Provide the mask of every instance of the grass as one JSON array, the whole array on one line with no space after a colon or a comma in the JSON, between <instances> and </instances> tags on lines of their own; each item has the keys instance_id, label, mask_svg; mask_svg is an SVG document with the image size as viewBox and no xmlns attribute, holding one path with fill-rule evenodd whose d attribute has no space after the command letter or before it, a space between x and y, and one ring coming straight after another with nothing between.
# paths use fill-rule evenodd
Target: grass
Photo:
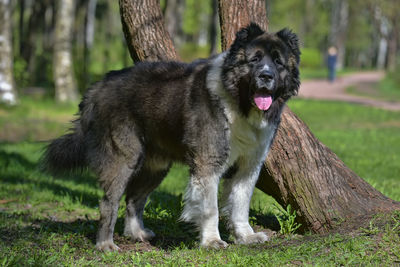
<instances>
[{"instance_id":1,"label":"grass","mask_svg":"<svg viewBox=\"0 0 400 267\"><path fill-rule=\"evenodd\" d=\"M353 86L346 88L346 92L350 94L362 96L375 99L389 101L400 102L400 82L398 78L393 76L396 74L387 74L384 79L379 82L375 84L368 84Z\"/></svg>"},{"instance_id":2,"label":"grass","mask_svg":"<svg viewBox=\"0 0 400 267\"><path fill-rule=\"evenodd\" d=\"M198 249L198 241L191 225L176 221L182 209L182 196L188 176L188 167L174 165L168 176L152 195L144 214L145 224L158 235L150 244L135 244L121 236L125 206L122 199L116 229L116 242L123 250L119 253L101 253L94 250L94 246L98 217L98 200L102 194L93 175L86 173L78 176L55 178L39 172L36 168L44 143L35 141L56 137L68 128L68 122L76 111L76 106L60 106L49 101L34 101L22 99L21 106L16 108L0 107L0 172L0 265L5 266L62 266L66 265L103 266L144 265L260 265L266 266L299 265L333 266L342 265L371 265L388 266L400 264L400 213L396 212L389 215L377 215L369 224L350 234L335 234L324 236L308 234L303 236L274 234L272 240L267 244L251 246L230 245L226 250L218 251ZM343 103L302 100L294 99L289 105L309 126L315 135L335 152L345 163L379 190L395 200L400 200L400 113ZM257 190L252 200L251 223L258 229L270 228L279 232L279 225L275 217L282 214L273 199ZM233 241L222 223L220 228L223 239Z\"/></svg>"}]
</instances>

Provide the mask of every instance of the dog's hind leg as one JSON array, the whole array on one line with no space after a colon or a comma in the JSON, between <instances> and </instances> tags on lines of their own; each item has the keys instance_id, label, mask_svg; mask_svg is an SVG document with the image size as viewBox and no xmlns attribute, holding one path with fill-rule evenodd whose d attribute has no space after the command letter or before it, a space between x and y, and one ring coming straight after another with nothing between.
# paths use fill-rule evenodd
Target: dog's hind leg
<instances>
[{"instance_id":1,"label":"dog's hind leg","mask_svg":"<svg viewBox=\"0 0 400 267\"><path fill-rule=\"evenodd\" d=\"M103 154L100 156L93 154L93 158L101 158L97 161L100 184L104 191L104 195L100 203L100 220L96 243L96 248L103 251L118 250L119 248L114 244L113 239L114 228L118 215L119 202L126 189L130 179L139 172L142 165L144 155L143 146L133 131L124 131L120 128L117 134L112 134L111 142L103 145Z\"/></svg>"},{"instance_id":2,"label":"dog's hind leg","mask_svg":"<svg viewBox=\"0 0 400 267\"><path fill-rule=\"evenodd\" d=\"M121 164L116 164L111 168L104 171L100 176L106 181L101 181L105 193L100 203L99 210L100 208L100 217L99 226L96 243L96 248L103 251L109 251L118 250L119 248L114 244L113 239L114 228L118 215L119 202L125 190L127 184L133 172L133 170L125 163L119 163Z\"/></svg>"},{"instance_id":3,"label":"dog's hind leg","mask_svg":"<svg viewBox=\"0 0 400 267\"><path fill-rule=\"evenodd\" d=\"M152 239L155 235L151 230L144 227L142 218L145 205L149 195L161 182L168 172L170 166L170 162L163 162L159 161L156 167L149 169L146 163L139 174L131 179L126 192L126 212L124 234L132 239L131 240L144 242Z\"/></svg>"}]
</instances>

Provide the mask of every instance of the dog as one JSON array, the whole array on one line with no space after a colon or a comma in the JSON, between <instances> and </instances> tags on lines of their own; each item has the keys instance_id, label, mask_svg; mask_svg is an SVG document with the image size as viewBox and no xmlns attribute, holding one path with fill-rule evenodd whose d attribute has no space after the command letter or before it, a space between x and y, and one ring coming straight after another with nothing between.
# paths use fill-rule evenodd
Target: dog
<instances>
[{"instance_id":1,"label":"dog","mask_svg":"<svg viewBox=\"0 0 400 267\"><path fill-rule=\"evenodd\" d=\"M198 60L189 64L178 62L142 62L133 67L108 73L103 80L96 83L88 89L79 105L79 118L73 122L71 132L51 142L46 148L42 161L47 170L56 173L89 168L98 176L104 195L100 203L100 218L96 246L101 251L119 250L112 240L121 196L126 193L126 213L124 234L135 241L148 241L156 234L144 227L142 219L144 207L149 194L160 184L174 161L182 162L190 166L190 179L184 197L185 204L181 217L183 221L195 223L200 233L200 247L223 249L228 244L220 238L218 226L219 214L218 203L218 187L220 178L224 177L221 214L227 217L228 225L234 236L236 244L264 243L270 239L264 232L254 232L248 221L250 200L263 162L266 157L280 121L280 116L286 101L297 93L300 84L299 73L300 50L296 34L286 28L276 33L265 33L257 24L252 23L238 32L229 50L211 58Z\"/></svg>"}]
</instances>

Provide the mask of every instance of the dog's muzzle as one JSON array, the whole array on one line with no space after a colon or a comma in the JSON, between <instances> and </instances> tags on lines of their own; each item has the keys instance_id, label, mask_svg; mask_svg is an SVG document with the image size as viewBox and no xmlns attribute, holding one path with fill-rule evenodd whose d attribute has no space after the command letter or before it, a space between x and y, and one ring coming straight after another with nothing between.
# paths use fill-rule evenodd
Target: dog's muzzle
<instances>
[{"instance_id":1,"label":"dog's muzzle","mask_svg":"<svg viewBox=\"0 0 400 267\"><path fill-rule=\"evenodd\" d=\"M258 76L259 82L261 86L259 87L261 88L265 88L270 91L271 91L274 89L275 83L274 74L272 71L263 69Z\"/></svg>"}]
</instances>

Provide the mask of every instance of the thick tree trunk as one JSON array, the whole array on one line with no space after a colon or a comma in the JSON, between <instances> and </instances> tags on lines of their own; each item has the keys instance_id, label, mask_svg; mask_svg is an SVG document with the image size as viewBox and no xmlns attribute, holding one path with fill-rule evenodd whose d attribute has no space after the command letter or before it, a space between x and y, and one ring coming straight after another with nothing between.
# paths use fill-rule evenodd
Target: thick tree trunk
<instances>
[{"instance_id":1,"label":"thick tree trunk","mask_svg":"<svg viewBox=\"0 0 400 267\"><path fill-rule=\"evenodd\" d=\"M297 221L303 224L303 229L308 229L318 233L328 232L337 222L378 211L382 211L400 208L400 204L387 198L370 186L349 169L326 147L315 138L304 123L286 107L282 116L282 121L270 153L261 172L257 187L273 197L285 208L290 203L298 212ZM232 42L237 30L253 21L259 24L266 30L268 24L263 0L219 0L223 50L227 48ZM160 46L166 46L168 51L174 50L169 36L165 35L156 41ZM141 44L140 50L146 50L149 41L144 37L136 46ZM121 8L121 14L129 15L133 17L139 13L128 13ZM131 38L127 38L130 49L135 49ZM155 54L150 57L156 60L159 55ZM258 16L252 11L256 6ZM131 22L138 18L129 18ZM139 60L146 60L143 55ZM155 49L147 51L157 52ZM129 36L129 31L124 33ZM154 30L150 28L150 33Z\"/></svg>"},{"instance_id":2,"label":"thick tree trunk","mask_svg":"<svg viewBox=\"0 0 400 267\"><path fill-rule=\"evenodd\" d=\"M359 177L351 170L328 148L324 145L313 135L305 124L287 108L282 116L282 121L273 145L260 176L257 187L275 198L284 208L289 204L297 211L298 220L302 225L304 230L310 230L316 233L325 233L337 226L338 222L351 221L359 217L400 208L400 203L387 198Z\"/></svg>"},{"instance_id":3,"label":"thick tree trunk","mask_svg":"<svg viewBox=\"0 0 400 267\"><path fill-rule=\"evenodd\" d=\"M53 63L55 86L55 96L56 100L61 102L76 101L78 98L78 91L77 91L73 68L71 51L72 35L74 19L74 14L75 0L58 0L55 30L55 35L54 54Z\"/></svg>"},{"instance_id":4,"label":"thick tree trunk","mask_svg":"<svg viewBox=\"0 0 400 267\"><path fill-rule=\"evenodd\" d=\"M297 212L297 221L302 224L304 230L310 230L316 233L322 233L327 232L340 222L360 216L395 209L400 209L400 204L384 196L364 181L346 166L334 153L315 138L308 128L289 108L285 108L278 131L270 152L262 169L257 187L266 193L271 195L285 208L289 203ZM247 15L251 12L242 11L246 8L241 0L220 0L221 23L222 33L222 42L225 50L233 41L235 31L253 21L267 28L268 21L265 16ZM237 14L241 9L241 18L236 18L238 24L234 27L229 19L230 13ZM262 5L265 1L259 0L245 1L250 6Z\"/></svg>"},{"instance_id":5,"label":"thick tree trunk","mask_svg":"<svg viewBox=\"0 0 400 267\"><path fill-rule=\"evenodd\" d=\"M125 36L131 57L133 58L134 62L145 61L170 60L177 59L178 57L171 39L166 29L165 29L161 10L159 5L159 1L155 0L119 0L121 19Z\"/></svg>"},{"instance_id":6,"label":"thick tree trunk","mask_svg":"<svg viewBox=\"0 0 400 267\"><path fill-rule=\"evenodd\" d=\"M247 25L251 22L258 22L262 17L263 23L259 23L260 27L262 27L266 32L268 29L268 22L266 14L265 1L257 0L232 0L234 1L219 0L219 12L220 16L221 36L221 42L222 50L226 50L231 44L235 37L236 32L241 28Z\"/></svg>"},{"instance_id":7,"label":"thick tree trunk","mask_svg":"<svg viewBox=\"0 0 400 267\"><path fill-rule=\"evenodd\" d=\"M0 0L0 102L12 105L16 104L17 100L17 96L14 84L13 73L13 60L11 32L11 21L10 0Z\"/></svg>"}]
</instances>

